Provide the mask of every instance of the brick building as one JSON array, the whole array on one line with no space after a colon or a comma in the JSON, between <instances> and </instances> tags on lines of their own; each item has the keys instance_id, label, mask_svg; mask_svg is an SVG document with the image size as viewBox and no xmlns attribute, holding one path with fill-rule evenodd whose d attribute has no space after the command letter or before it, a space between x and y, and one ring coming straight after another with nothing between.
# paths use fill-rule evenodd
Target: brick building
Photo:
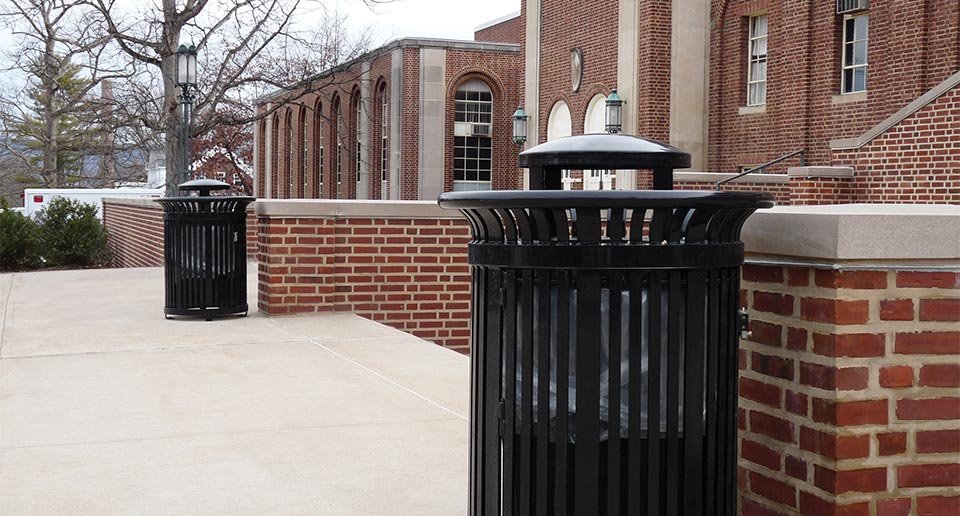
<instances>
[{"instance_id":1,"label":"brick building","mask_svg":"<svg viewBox=\"0 0 960 516\"><path fill-rule=\"evenodd\" d=\"M813 201L852 202L960 202L960 107L957 102L960 85L960 4L954 0L678 0L622 0L618 2L554 0L522 0L521 7L525 75L523 103L530 117L528 145L567 135L599 131L604 97L615 87L625 100L623 131L671 143L693 154L693 171L736 172L803 149L806 165L843 168L824 172L797 197ZM637 188L633 173L619 175L617 188ZM798 161L794 158L766 172L781 172ZM794 175L808 179L811 171L801 168ZM588 178L584 188L599 187Z\"/></svg>"},{"instance_id":2,"label":"brick building","mask_svg":"<svg viewBox=\"0 0 960 516\"><path fill-rule=\"evenodd\" d=\"M517 105L522 77L519 42L519 15L513 14L479 27L473 41L401 38L349 62L310 78L314 92L303 94L303 90L281 91L259 100L258 110L273 112L255 125L255 171L256 196L263 198L388 199L435 199L443 190L514 189L520 186L517 170L517 147L512 143L510 118Z\"/></svg>"}]
</instances>

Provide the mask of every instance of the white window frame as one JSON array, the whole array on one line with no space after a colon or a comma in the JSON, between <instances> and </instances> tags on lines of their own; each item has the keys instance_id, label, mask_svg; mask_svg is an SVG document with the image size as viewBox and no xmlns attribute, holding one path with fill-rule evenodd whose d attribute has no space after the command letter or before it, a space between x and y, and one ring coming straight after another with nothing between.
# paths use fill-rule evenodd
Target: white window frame
<instances>
[{"instance_id":1,"label":"white window frame","mask_svg":"<svg viewBox=\"0 0 960 516\"><path fill-rule=\"evenodd\" d=\"M492 190L493 164L493 143L490 130L484 135L459 135L455 127L454 136L454 150L453 187L454 191ZM459 87L455 96L455 124L479 124L491 126L494 106L492 91L487 83L479 79L470 79ZM489 157L480 157L484 150L489 150ZM489 178L485 180L480 178L485 172ZM463 179L457 179L458 174L462 175ZM474 162L475 167L467 166ZM491 100L483 100L485 96ZM459 158L457 154L464 154ZM458 163L464 164L458 167ZM475 139L475 144L471 143Z\"/></svg>"},{"instance_id":2,"label":"white window frame","mask_svg":"<svg viewBox=\"0 0 960 516\"><path fill-rule=\"evenodd\" d=\"M869 74L868 70L869 56L869 14L863 13L862 14L844 15L843 20L842 40L841 49L842 60L841 79L840 89L842 94L854 94L868 91L868 84ZM849 64L847 48L850 44L853 48L852 54L856 52L856 44L863 43L864 54L863 63L856 63L856 55L853 56L854 62ZM866 27L863 39L856 39L855 28L858 17L864 19L866 23ZM862 89L856 89L856 83L855 78L857 69L863 69L864 80ZM847 77L848 73L852 75L851 84L851 88L847 90ZM853 34L848 34L848 22L853 21Z\"/></svg>"},{"instance_id":3,"label":"white window frame","mask_svg":"<svg viewBox=\"0 0 960 516\"><path fill-rule=\"evenodd\" d=\"M768 48L769 19L766 13L759 13L749 17L747 45L747 106L762 106L766 104ZM756 33L759 19L764 20L762 34ZM758 77L754 70L754 64L758 68L762 67L762 77ZM762 48L763 54L755 53L757 48Z\"/></svg>"}]
</instances>

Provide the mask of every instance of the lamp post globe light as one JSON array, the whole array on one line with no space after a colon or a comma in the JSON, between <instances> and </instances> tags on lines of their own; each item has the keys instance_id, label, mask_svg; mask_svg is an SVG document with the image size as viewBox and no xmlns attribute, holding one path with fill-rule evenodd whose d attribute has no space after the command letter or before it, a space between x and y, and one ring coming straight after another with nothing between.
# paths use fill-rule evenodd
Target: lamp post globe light
<instances>
[{"instance_id":1,"label":"lamp post globe light","mask_svg":"<svg viewBox=\"0 0 960 516\"><path fill-rule=\"evenodd\" d=\"M528 118L522 106L519 106L513 115L513 123L512 140L519 148L523 146L527 139L527 122Z\"/></svg>"},{"instance_id":2,"label":"lamp post globe light","mask_svg":"<svg viewBox=\"0 0 960 516\"><path fill-rule=\"evenodd\" d=\"M606 132L613 134L620 133L622 128L622 107L624 102L622 98L617 92L616 88L613 88L606 100Z\"/></svg>"},{"instance_id":3,"label":"lamp post globe light","mask_svg":"<svg viewBox=\"0 0 960 516\"><path fill-rule=\"evenodd\" d=\"M189 90L196 85L197 63L197 48L193 45L180 44L176 52L177 63L176 72L176 85L182 90L179 98L181 111L180 116L180 135L179 139L181 151L181 183L186 182L189 178L191 172L190 155L190 131L194 94Z\"/></svg>"}]
</instances>

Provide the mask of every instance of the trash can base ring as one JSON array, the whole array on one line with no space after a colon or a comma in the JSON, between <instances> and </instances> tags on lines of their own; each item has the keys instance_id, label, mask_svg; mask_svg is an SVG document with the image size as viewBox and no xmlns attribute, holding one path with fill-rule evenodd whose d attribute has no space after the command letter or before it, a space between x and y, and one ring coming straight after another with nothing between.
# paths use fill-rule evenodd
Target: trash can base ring
<instances>
[{"instance_id":1,"label":"trash can base ring","mask_svg":"<svg viewBox=\"0 0 960 516\"><path fill-rule=\"evenodd\" d=\"M183 308L165 307L164 312L165 316L172 315L180 316L205 317L240 314L245 317L248 312L248 304L231 307L193 308Z\"/></svg>"}]
</instances>

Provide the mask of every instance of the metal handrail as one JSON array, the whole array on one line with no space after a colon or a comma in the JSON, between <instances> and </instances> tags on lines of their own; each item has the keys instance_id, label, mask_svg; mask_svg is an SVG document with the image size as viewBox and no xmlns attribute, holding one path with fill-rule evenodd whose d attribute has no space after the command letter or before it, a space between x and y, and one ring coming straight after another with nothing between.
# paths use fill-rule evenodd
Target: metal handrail
<instances>
[{"instance_id":1,"label":"metal handrail","mask_svg":"<svg viewBox=\"0 0 960 516\"><path fill-rule=\"evenodd\" d=\"M754 172L763 170L765 168L798 155L800 156L799 165L804 167L804 155L805 149L801 149L784 155L736 175L717 182L715 186L716 190L720 190L722 185Z\"/></svg>"}]
</instances>

